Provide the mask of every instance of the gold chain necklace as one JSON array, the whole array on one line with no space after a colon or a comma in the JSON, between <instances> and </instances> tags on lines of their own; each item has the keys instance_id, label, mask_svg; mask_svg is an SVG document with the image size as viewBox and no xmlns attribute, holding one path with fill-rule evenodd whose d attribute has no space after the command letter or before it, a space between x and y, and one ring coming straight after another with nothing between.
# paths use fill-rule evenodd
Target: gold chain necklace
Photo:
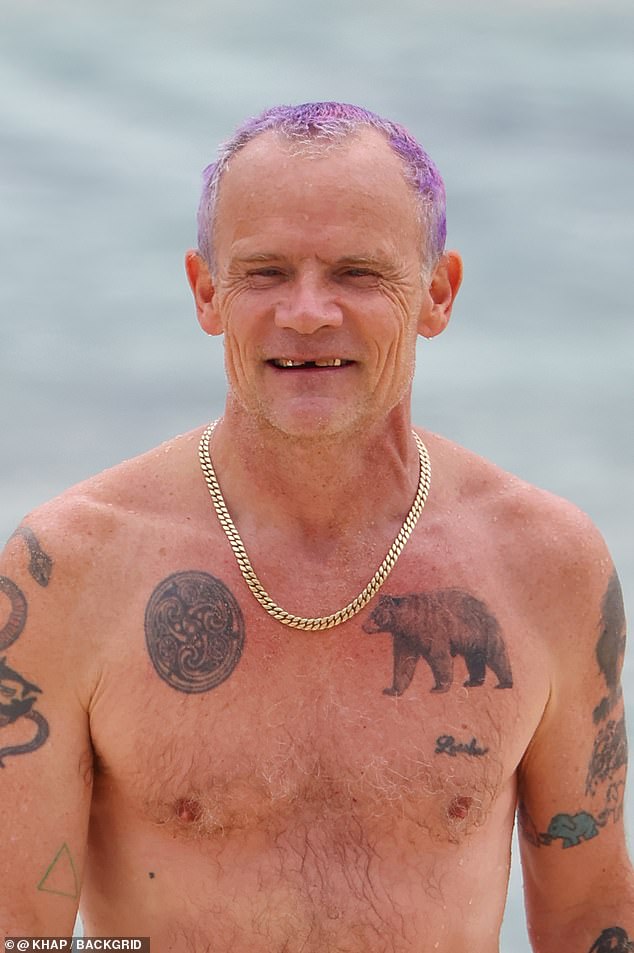
<instances>
[{"instance_id":1,"label":"gold chain necklace","mask_svg":"<svg viewBox=\"0 0 634 953\"><path fill-rule=\"evenodd\" d=\"M412 533L426 502L430 486L431 470L428 452L421 438L413 431L420 459L420 471L418 487L412 506L386 556L370 581L358 596L343 608L328 616L313 618L306 618L288 613L273 601L260 582L251 565L242 540L227 509L212 463L209 448L210 438L217 420L205 427L199 446L199 457L201 469L209 491L217 517L226 535L244 579L253 595L268 614L282 624L298 629L316 631L332 628L348 620L364 608L379 590L393 568Z\"/></svg>"}]
</instances>

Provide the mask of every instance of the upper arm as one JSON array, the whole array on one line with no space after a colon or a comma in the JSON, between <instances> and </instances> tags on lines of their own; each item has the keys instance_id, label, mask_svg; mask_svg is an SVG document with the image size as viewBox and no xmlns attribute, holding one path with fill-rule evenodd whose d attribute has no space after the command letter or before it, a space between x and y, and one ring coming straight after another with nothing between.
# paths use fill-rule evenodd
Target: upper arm
<instances>
[{"instance_id":1,"label":"upper arm","mask_svg":"<svg viewBox=\"0 0 634 953\"><path fill-rule=\"evenodd\" d=\"M0 561L0 828L0 924L6 935L71 935L78 905L91 790L91 753L80 642L73 630L72 587L64 582L51 545L30 527L21 527L9 541Z\"/></svg>"},{"instance_id":2,"label":"upper arm","mask_svg":"<svg viewBox=\"0 0 634 953\"><path fill-rule=\"evenodd\" d=\"M625 617L620 585L602 540L590 523L583 524L577 550L560 574L548 634L551 669L551 693L547 708L521 765L519 825L529 926L540 950L558 949L565 939L567 948L585 953L605 928L624 927L634 939L634 883L625 845L623 813L627 760L626 728L620 675L625 651Z\"/></svg>"}]
</instances>

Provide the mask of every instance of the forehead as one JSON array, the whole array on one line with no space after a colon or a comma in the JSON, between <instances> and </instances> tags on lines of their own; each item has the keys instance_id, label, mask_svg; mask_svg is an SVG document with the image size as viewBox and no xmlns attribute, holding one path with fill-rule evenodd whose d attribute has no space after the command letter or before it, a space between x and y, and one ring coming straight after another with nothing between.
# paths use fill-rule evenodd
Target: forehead
<instances>
[{"instance_id":1,"label":"forehead","mask_svg":"<svg viewBox=\"0 0 634 953\"><path fill-rule=\"evenodd\" d=\"M272 172L282 174L292 167L315 164L321 169L337 169L354 177L355 169L362 169L369 176L378 163L383 170L406 185L403 162L390 147L385 136L373 129L361 127L347 135L332 140L316 138L303 141L291 139L274 130L258 135L234 155L222 180L224 182L237 174L247 176L265 168Z\"/></svg>"},{"instance_id":2,"label":"forehead","mask_svg":"<svg viewBox=\"0 0 634 953\"><path fill-rule=\"evenodd\" d=\"M406 179L402 160L392 151L383 135L373 130L363 129L343 139L323 144L296 144L275 132L267 132L254 139L232 159L220 182L216 219L216 233L232 231L239 222L269 219L315 223L363 224L368 227L404 229L418 240L419 229L418 208L413 188Z\"/></svg>"}]
</instances>

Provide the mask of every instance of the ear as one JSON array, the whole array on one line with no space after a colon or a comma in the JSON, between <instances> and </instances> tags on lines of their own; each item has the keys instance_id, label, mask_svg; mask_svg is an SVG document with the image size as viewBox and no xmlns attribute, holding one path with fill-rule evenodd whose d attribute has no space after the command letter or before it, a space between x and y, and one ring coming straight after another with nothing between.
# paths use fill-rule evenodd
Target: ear
<instances>
[{"instance_id":1,"label":"ear","mask_svg":"<svg viewBox=\"0 0 634 953\"><path fill-rule=\"evenodd\" d=\"M215 296L215 291L208 265L199 252L192 249L187 252L185 258L185 267L188 279L194 298L197 316L201 328L209 335L219 335L223 333L223 329L216 305Z\"/></svg>"},{"instance_id":2,"label":"ear","mask_svg":"<svg viewBox=\"0 0 634 953\"><path fill-rule=\"evenodd\" d=\"M462 282L463 268L461 256L455 251L447 251L442 255L433 272L427 291L431 304L424 307L420 315L418 330L420 334L427 338L431 338L442 332L449 322L454 301Z\"/></svg>"}]
</instances>

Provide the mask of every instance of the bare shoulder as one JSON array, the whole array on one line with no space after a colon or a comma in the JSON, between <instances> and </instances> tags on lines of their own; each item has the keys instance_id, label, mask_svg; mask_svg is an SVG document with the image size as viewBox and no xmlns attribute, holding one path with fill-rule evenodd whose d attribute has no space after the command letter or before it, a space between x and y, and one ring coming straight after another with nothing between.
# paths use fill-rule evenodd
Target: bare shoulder
<instances>
[{"instance_id":1,"label":"bare shoulder","mask_svg":"<svg viewBox=\"0 0 634 953\"><path fill-rule=\"evenodd\" d=\"M582 628L579 622L590 614L595 618L607 594L619 586L612 560L601 533L589 516L573 503L526 481L446 439L425 433L432 462L432 470L438 472L442 484L440 505L448 512L458 510L476 538L481 541L482 552L489 555L514 591L522 591L532 604L560 622L565 617L568 623L558 631L574 631L577 638Z\"/></svg>"},{"instance_id":2,"label":"bare shoulder","mask_svg":"<svg viewBox=\"0 0 634 953\"><path fill-rule=\"evenodd\" d=\"M175 537L174 527L186 528L199 475L196 468L197 431L177 438L76 485L28 514L7 542L0 556L0 645L0 651L8 647L35 671L42 667L48 672L60 667L75 672L88 697L97 677L107 639L103 634L120 628L125 606L129 605L136 590L143 587L161 540Z\"/></svg>"},{"instance_id":3,"label":"bare shoulder","mask_svg":"<svg viewBox=\"0 0 634 953\"><path fill-rule=\"evenodd\" d=\"M432 466L440 472L450 494L464 500L488 518L502 520L502 527L533 535L540 546L551 547L573 541L584 548L602 540L601 536L588 515L572 502L555 494L528 482L468 449L437 435L426 433L425 438L432 460Z\"/></svg>"},{"instance_id":4,"label":"bare shoulder","mask_svg":"<svg viewBox=\"0 0 634 953\"><path fill-rule=\"evenodd\" d=\"M147 452L118 464L75 485L28 514L9 541L8 549L15 547L20 536L28 548L28 540L34 536L42 543L54 547L58 555L69 559L86 557L101 550L119 532L124 531L128 523L149 520L177 518L176 509L187 506L188 493L196 476L195 467L196 451L200 429L174 438Z\"/></svg>"},{"instance_id":5,"label":"bare shoulder","mask_svg":"<svg viewBox=\"0 0 634 953\"><path fill-rule=\"evenodd\" d=\"M44 601L50 617L68 618L70 612L77 613L85 623L89 621L88 607L115 587L122 593L135 581L130 567L142 566L141 553L150 533L168 535L175 522L186 527L197 483L196 456L198 430L169 441L150 451L107 470L76 485L28 514L10 538L0 556L0 574L29 595L33 607Z\"/></svg>"}]
</instances>

